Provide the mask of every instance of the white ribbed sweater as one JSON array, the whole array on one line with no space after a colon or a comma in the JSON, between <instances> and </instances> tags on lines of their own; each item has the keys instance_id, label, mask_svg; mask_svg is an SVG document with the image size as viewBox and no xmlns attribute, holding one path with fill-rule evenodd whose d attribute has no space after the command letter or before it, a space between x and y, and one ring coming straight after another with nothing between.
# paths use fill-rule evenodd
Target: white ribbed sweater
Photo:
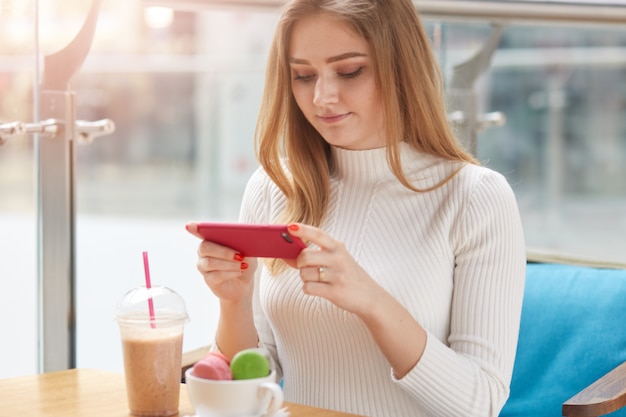
<instances>
[{"instance_id":1,"label":"white ribbed sweater","mask_svg":"<svg viewBox=\"0 0 626 417\"><path fill-rule=\"evenodd\" d=\"M379 284L396 297L428 332L426 349L417 365L401 380L395 379L388 364L362 322L355 316L338 308L325 299L304 295L296 269L274 277L263 267L257 277L255 319L261 343L269 350L284 381L285 400L374 417L445 416L497 416L507 398L517 342L525 273L525 249L522 229L515 197L503 176L487 168L467 165L447 184L431 192L417 193L402 186L387 166L385 150L352 151L334 148L338 171L332 180L332 191L328 216L322 228L335 238L343 241L354 258ZM244 195L240 221L252 223L272 223L285 205L284 196L261 169L251 177ZM416 152L403 143L402 158L404 169L420 189L435 184L455 169L453 164Z\"/></svg>"}]
</instances>

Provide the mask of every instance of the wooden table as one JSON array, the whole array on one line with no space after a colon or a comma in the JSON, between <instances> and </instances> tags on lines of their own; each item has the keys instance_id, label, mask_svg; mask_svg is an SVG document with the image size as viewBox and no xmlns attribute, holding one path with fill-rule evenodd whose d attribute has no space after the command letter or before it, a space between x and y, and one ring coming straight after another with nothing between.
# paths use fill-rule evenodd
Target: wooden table
<instances>
[{"instance_id":1,"label":"wooden table","mask_svg":"<svg viewBox=\"0 0 626 417\"><path fill-rule=\"evenodd\" d=\"M90 369L74 369L70 370L16 378L0 379L0 416L23 417L129 417L125 388L125 382L123 374ZM290 403L285 403L291 417L359 417L354 415ZM180 417L194 414L186 392L185 384L181 384L180 409Z\"/></svg>"}]
</instances>

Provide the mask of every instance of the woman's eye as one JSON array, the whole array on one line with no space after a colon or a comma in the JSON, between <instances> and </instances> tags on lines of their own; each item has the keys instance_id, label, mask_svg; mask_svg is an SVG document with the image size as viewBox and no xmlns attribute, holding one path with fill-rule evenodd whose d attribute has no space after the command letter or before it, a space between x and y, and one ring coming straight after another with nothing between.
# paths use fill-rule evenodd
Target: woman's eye
<instances>
[{"instance_id":1,"label":"woman's eye","mask_svg":"<svg viewBox=\"0 0 626 417\"><path fill-rule=\"evenodd\" d=\"M363 69L362 65L361 67L360 67L354 71L350 72L340 72L338 73L341 77L346 78L352 78L356 77L362 73Z\"/></svg>"},{"instance_id":2,"label":"woman's eye","mask_svg":"<svg viewBox=\"0 0 626 417\"><path fill-rule=\"evenodd\" d=\"M294 80L299 81L305 81L305 82L313 80L315 76L314 74L295 74L294 76Z\"/></svg>"}]
</instances>

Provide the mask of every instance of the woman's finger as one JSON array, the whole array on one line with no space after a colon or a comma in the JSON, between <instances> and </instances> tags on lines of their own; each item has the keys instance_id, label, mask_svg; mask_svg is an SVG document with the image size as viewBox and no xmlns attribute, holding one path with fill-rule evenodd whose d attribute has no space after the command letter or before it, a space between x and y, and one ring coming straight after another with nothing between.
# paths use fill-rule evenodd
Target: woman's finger
<instances>
[{"instance_id":1,"label":"woman's finger","mask_svg":"<svg viewBox=\"0 0 626 417\"><path fill-rule=\"evenodd\" d=\"M320 273L319 267L304 267L300 269L300 272L301 280L306 283L307 282L321 282L320 278L324 278L323 277Z\"/></svg>"},{"instance_id":2,"label":"woman's finger","mask_svg":"<svg viewBox=\"0 0 626 417\"><path fill-rule=\"evenodd\" d=\"M201 235L198 233L197 222L190 222L185 225L187 231L198 238L203 239Z\"/></svg>"},{"instance_id":3,"label":"woman's finger","mask_svg":"<svg viewBox=\"0 0 626 417\"><path fill-rule=\"evenodd\" d=\"M288 232L292 235L313 243L322 249L333 250L336 241L331 237L320 229L318 228L300 223L291 223L288 227Z\"/></svg>"},{"instance_id":4,"label":"woman's finger","mask_svg":"<svg viewBox=\"0 0 626 417\"><path fill-rule=\"evenodd\" d=\"M198 250L198 257L210 257L217 258L225 260L241 262L245 259L243 255L233 249L227 247L213 242L204 240L200 244Z\"/></svg>"},{"instance_id":5,"label":"woman's finger","mask_svg":"<svg viewBox=\"0 0 626 417\"><path fill-rule=\"evenodd\" d=\"M301 277L302 281L306 284L314 283L315 284L323 284L330 285L334 283L333 278L332 270L328 267L322 266L317 267L309 267L301 269Z\"/></svg>"},{"instance_id":6,"label":"woman's finger","mask_svg":"<svg viewBox=\"0 0 626 417\"><path fill-rule=\"evenodd\" d=\"M245 267L242 267L243 262L239 262L221 259L213 257L199 257L197 264L198 270L203 273L211 272L216 271L240 271L246 269Z\"/></svg>"}]
</instances>

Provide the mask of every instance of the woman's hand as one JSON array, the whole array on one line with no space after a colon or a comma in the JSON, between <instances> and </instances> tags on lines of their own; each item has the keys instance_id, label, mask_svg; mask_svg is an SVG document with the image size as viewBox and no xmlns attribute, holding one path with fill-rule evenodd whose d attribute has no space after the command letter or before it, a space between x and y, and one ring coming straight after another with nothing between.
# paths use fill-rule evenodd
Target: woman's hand
<instances>
[{"instance_id":1,"label":"woman's hand","mask_svg":"<svg viewBox=\"0 0 626 417\"><path fill-rule=\"evenodd\" d=\"M198 257L197 268L203 276L206 283L212 291L220 300L232 302L250 301L252 293L254 272L257 266L257 258L245 258L235 250L210 241L202 240L198 248ZM197 237L203 239L198 232L196 223L188 223L186 227L187 231Z\"/></svg>"},{"instance_id":2,"label":"woman's hand","mask_svg":"<svg viewBox=\"0 0 626 417\"><path fill-rule=\"evenodd\" d=\"M376 301L384 290L363 270L346 249L343 243L333 238L318 228L298 223L293 223L288 226L289 234L296 236L313 243L320 248L305 248L295 260L285 260L289 265L300 270L300 277L304 284L302 289L306 294L323 297L343 309L361 316L372 311L371 306L375 305Z\"/></svg>"},{"instance_id":3,"label":"woman's hand","mask_svg":"<svg viewBox=\"0 0 626 417\"><path fill-rule=\"evenodd\" d=\"M397 378L402 378L419 360L425 348L427 337L425 330L395 298L377 283L362 269L348 252L343 243L332 238L320 229L294 222L288 226L289 233L317 245L320 249L308 248L303 250L296 260L285 260L289 265L300 269L300 276L304 284L303 289L305 293L327 299L339 307L356 315L361 318L390 364Z\"/></svg>"}]
</instances>

